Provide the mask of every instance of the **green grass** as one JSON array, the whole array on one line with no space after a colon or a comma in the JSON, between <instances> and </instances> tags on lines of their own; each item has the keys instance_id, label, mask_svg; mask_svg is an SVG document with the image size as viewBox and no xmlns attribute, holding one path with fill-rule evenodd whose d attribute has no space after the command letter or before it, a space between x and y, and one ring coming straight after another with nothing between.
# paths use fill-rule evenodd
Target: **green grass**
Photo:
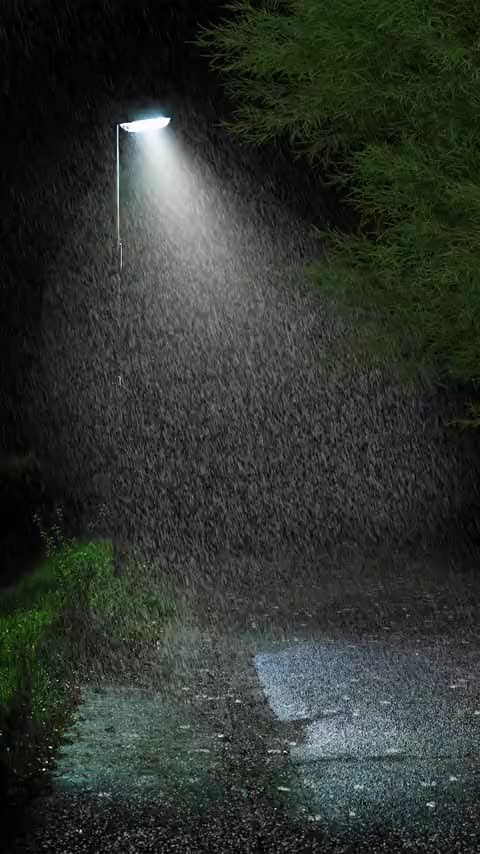
<instances>
[{"instance_id":1,"label":"green grass","mask_svg":"<svg viewBox=\"0 0 480 854\"><path fill-rule=\"evenodd\" d=\"M89 609L92 615L101 618L104 624L108 625L111 636L119 640L143 640L148 641L158 639L158 626L172 618L181 618L183 608L175 598L166 582L164 569L159 562L144 560L132 553L131 559L126 563L124 574L119 578L113 575L111 562L103 563L97 576L97 583L91 589L89 600Z\"/></svg>"},{"instance_id":2,"label":"green grass","mask_svg":"<svg viewBox=\"0 0 480 854\"><path fill-rule=\"evenodd\" d=\"M43 563L29 575L21 579L14 588L3 593L0 605L0 721L13 697L17 686L24 679L26 672L30 671L40 646L76 587L84 582L83 575L87 560L92 560L100 567L108 558L106 543L82 543L69 542L62 547L54 548Z\"/></svg>"},{"instance_id":3,"label":"green grass","mask_svg":"<svg viewBox=\"0 0 480 854\"><path fill-rule=\"evenodd\" d=\"M67 542L54 544L51 537L45 561L28 576L21 579L15 588L4 593L0 605L0 722L2 762L7 769L10 784L19 786L30 777L35 775L48 759L46 741L54 741L68 720L76 698L69 682L69 665L71 648L75 640L63 631L61 616L74 597L84 601L95 574L94 568L103 568L111 559L109 542Z\"/></svg>"},{"instance_id":4,"label":"green grass","mask_svg":"<svg viewBox=\"0 0 480 854\"><path fill-rule=\"evenodd\" d=\"M165 621L181 616L181 609L166 585L164 570L161 565L132 554L121 578L113 575L112 544L107 540L65 539L61 529L62 518L59 510L58 523L48 532L44 532L37 518L45 545L45 560L28 576L21 579L15 587L3 594L0 604L0 739L1 763L6 771L9 787L18 794L26 784L47 772L62 734L71 722L79 697L77 682L82 665L86 671L93 660L101 659L110 644L147 643L161 638L160 630Z\"/></svg>"},{"instance_id":5,"label":"green grass","mask_svg":"<svg viewBox=\"0 0 480 854\"><path fill-rule=\"evenodd\" d=\"M412 390L424 383L466 390L468 417L453 418L452 427L480 428L480 336L480 251L478 239L480 224L480 20L475 0L448 3L444 0L390 0L239 0L227 6L229 14L220 24L201 31L195 43L206 50L213 68L221 74L234 108L233 116L222 124L242 141L257 144L288 140L296 157L305 157L312 167L321 169L326 185L337 186L359 216L360 226L356 234L344 234L332 227L324 230L326 255L305 269L305 282L341 308L360 309L358 331L342 344L342 355L367 364L389 364Z\"/></svg>"}]
</instances>

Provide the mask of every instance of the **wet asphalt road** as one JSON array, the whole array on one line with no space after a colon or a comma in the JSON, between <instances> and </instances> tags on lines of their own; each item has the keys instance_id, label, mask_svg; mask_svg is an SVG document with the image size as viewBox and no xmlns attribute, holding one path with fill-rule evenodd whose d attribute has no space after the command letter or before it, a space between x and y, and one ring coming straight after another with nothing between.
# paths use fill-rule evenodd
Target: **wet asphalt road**
<instances>
[{"instance_id":1,"label":"wet asphalt road","mask_svg":"<svg viewBox=\"0 0 480 854\"><path fill-rule=\"evenodd\" d=\"M417 562L400 554L397 558L320 567L316 577L299 569L294 583L253 563L232 561L230 590L184 587L189 616L159 633L159 644L133 653L122 678L107 679L94 669L84 681L82 705L69 742L62 749L51 785L37 802L29 822L34 829L18 843L20 851L82 852L187 851L307 851L475 852L479 850L480 641L478 627L479 578L474 557L468 565L449 564L439 556L417 555ZM249 585L257 578L254 602Z\"/></svg>"}]
</instances>

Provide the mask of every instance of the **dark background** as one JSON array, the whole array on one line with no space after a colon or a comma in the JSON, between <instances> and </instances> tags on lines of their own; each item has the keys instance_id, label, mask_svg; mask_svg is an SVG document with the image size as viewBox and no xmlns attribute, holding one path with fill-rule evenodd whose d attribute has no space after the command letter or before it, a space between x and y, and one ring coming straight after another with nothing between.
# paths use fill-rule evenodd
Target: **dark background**
<instances>
[{"instance_id":1,"label":"dark background","mask_svg":"<svg viewBox=\"0 0 480 854\"><path fill-rule=\"evenodd\" d=\"M189 0L112 0L22 0L4 0L0 13L1 112L2 122L0 169L1 216L0 299L0 455L31 451L41 460L42 448L31 448L32 425L39 416L32 377L39 360L38 349L43 301L53 263L76 222L75 196L102 185L112 212L98 239L114 251L114 123L135 104L156 100L182 113L187 125L189 113L209 125L212 148L223 146L227 153L224 161L239 164L255 180L266 185L280 203L319 227L329 222L350 228L357 218L305 163L295 162L286 144L257 151L226 136L216 125L232 109L200 49L186 42L195 38L200 25L207 26L228 14L215 0L193 3ZM60 496L51 462L48 468L28 470L23 476L0 479L3 504L1 531L3 547L2 576L5 582L26 569L31 555L37 553L41 543L31 517L39 506L49 515Z\"/></svg>"},{"instance_id":2,"label":"dark background","mask_svg":"<svg viewBox=\"0 0 480 854\"><path fill-rule=\"evenodd\" d=\"M226 116L230 107L199 48L184 43L194 38L199 28L226 15L217 2L166 2L77 0L72 2L27 1L3 4L0 50L3 78L1 160L2 209L1 242L2 391L8 398L2 445L13 449L25 447L21 416L26 373L35 355L35 338L39 323L46 270L61 245L65 227L60 206L70 186L81 174L84 182L95 183L95 163L69 162L72 146L89 137L105 115L112 115L112 105L140 101L144 97L158 97L164 102L191 102L206 116L218 121ZM248 159L254 172L273 175L278 196L314 222L325 223L325 216L350 219L347 213L338 211L334 192L323 187L320 176L310 174L305 164L293 162L286 145L276 149L273 159L270 147L258 153L231 140L232 156ZM62 158L70 170L62 182L48 183L53 164L60 175Z\"/></svg>"}]
</instances>

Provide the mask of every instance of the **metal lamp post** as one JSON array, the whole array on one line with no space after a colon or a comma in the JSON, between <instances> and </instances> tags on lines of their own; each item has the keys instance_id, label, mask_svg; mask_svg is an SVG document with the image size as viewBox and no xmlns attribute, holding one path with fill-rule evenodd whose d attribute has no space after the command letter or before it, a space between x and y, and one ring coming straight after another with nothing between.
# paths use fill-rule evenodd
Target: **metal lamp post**
<instances>
[{"instance_id":1,"label":"metal lamp post","mask_svg":"<svg viewBox=\"0 0 480 854\"><path fill-rule=\"evenodd\" d=\"M167 127L171 120L163 115L157 117L129 122L116 124L116 229L118 266L117 271L119 284L118 289L118 311L119 331L121 324L121 277L123 266L123 246L121 238L120 217L120 129L124 130L129 133L139 133L155 131ZM123 566L124 549L118 537L113 536L113 551L114 573L120 576ZM121 404L119 400L118 424L121 431ZM121 349L121 341L119 336L119 357L118 362L120 367ZM122 377L121 372L118 377L120 388L122 385Z\"/></svg>"}]
</instances>

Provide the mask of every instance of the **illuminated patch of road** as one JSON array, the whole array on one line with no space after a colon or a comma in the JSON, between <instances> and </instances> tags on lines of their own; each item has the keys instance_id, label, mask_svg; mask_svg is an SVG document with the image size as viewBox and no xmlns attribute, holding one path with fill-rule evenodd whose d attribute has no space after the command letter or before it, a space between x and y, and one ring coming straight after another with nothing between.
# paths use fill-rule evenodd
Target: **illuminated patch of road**
<instances>
[{"instance_id":1,"label":"illuminated patch of road","mask_svg":"<svg viewBox=\"0 0 480 854\"><path fill-rule=\"evenodd\" d=\"M133 796L167 804L180 797L185 801L193 800L197 806L218 794L215 773L221 754L221 741L216 733L208 732L200 727L188 704L180 704L168 694L123 687L107 686L99 690L88 688L83 691L82 703L76 715L76 720L59 757L53 783L57 790L90 792L101 797L129 800Z\"/></svg>"},{"instance_id":2,"label":"illuminated patch of road","mask_svg":"<svg viewBox=\"0 0 480 854\"><path fill-rule=\"evenodd\" d=\"M417 651L404 653L390 651L378 645L323 642L298 643L278 652L256 655L255 662L258 676L272 711L284 723L296 721L303 728L303 739L290 747L290 757L300 781L299 803L307 804L312 815L334 824L364 821L407 825L420 821L450 818L457 823L464 812L469 817L475 816L480 773L478 769L480 737L478 653L455 655L455 650L441 649L432 658Z\"/></svg>"}]
</instances>

